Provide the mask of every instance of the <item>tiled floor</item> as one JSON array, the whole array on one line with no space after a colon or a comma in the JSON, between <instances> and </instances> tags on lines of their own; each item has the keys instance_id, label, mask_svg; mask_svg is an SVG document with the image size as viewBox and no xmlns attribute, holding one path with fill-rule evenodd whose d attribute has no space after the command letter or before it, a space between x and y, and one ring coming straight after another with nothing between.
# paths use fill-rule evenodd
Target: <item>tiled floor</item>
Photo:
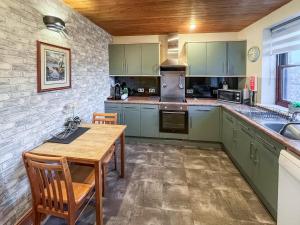
<instances>
[{"instance_id":1,"label":"tiled floor","mask_svg":"<svg viewBox=\"0 0 300 225\"><path fill-rule=\"evenodd\" d=\"M166 145L158 144L127 144L126 149L127 162L126 167L127 175L125 179L119 179L115 171L111 171L107 180L107 191L104 202L105 225L267 225L275 223L224 152L215 150L202 150L196 147ZM93 205L91 204L78 223L79 225L94 224L95 218ZM51 218L46 225L57 225L65 223L57 219Z\"/></svg>"}]
</instances>

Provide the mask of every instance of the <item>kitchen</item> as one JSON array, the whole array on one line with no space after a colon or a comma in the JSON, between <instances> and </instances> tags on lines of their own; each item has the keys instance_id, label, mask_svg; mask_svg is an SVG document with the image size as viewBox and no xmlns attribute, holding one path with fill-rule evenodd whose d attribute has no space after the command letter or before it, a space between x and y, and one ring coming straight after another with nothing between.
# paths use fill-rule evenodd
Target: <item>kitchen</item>
<instances>
[{"instance_id":1,"label":"kitchen","mask_svg":"<svg viewBox=\"0 0 300 225\"><path fill-rule=\"evenodd\" d=\"M66 224L67 217L70 224L141 224L181 225L198 224L261 224L298 225L300 221L298 210L300 180L299 175L299 100L300 30L300 0L229 1L197 2L183 1L179 3L170 1L80 1L74 0L34 1L5 0L0 3L0 60L0 114L2 119L0 129L0 197L0 224L49 224ZM35 187L37 183L30 168L45 163L48 169L55 167L47 162L56 158L63 169L69 167L73 182L80 175L84 174L83 164L93 164L93 180L85 179L86 193L95 193L75 220L70 212L72 204L62 214L41 208L43 204L35 208ZM68 136L65 132L81 132L66 144L59 135ZM101 120L105 112L110 118L105 121L118 124L91 124ZM45 186L45 198L56 194ZM52 198L48 203L54 207L61 204ZM62 200L64 205L73 199L69 198ZM74 190L75 200L78 192Z\"/></svg>"}]
</instances>

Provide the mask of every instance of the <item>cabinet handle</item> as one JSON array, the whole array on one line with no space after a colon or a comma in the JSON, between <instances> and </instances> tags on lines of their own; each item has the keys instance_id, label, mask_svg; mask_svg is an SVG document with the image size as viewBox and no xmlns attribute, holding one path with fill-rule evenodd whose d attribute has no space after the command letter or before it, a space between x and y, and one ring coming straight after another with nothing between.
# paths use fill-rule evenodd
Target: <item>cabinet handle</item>
<instances>
[{"instance_id":1,"label":"cabinet handle","mask_svg":"<svg viewBox=\"0 0 300 225\"><path fill-rule=\"evenodd\" d=\"M154 108L150 107L144 107L140 109L157 109L153 107Z\"/></svg>"},{"instance_id":2,"label":"cabinet handle","mask_svg":"<svg viewBox=\"0 0 300 225\"><path fill-rule=\"evenodd\" d=\"M191 70L192 66L190 64L189 66L189 75L191 75Z\"/></svg>"},{"instance_id":3,"label":"cabinet handle","mask_svg":"<svg viewBox=\"0 0 300 225\"><path fill-rule=\"evenodd\" d=\"M257 155L257 151L258 151L256 147L254 157L254 163L257 164L259 163L259 159Z\"/></svg>"},{"instance_id":4,"label":"cabinet handle","mask_svg":"<svg viewBox=\"0 0 300 225\"><path fill-rule=\"evenodd\" d=\"M254 155L253 154L253 144L251 141L250 146L250 159L253 159Z\"/></svg>"},{"instance_id":5,"label":"cabinet handle","mask_svg":"<svg viewBox=\"0 0 300 225\"><path fill-rule=\"evenodd\" d=\"M126 124L125 119L125 112L122 113L123 119L123 124Z\"/></svg>"},{"instance_id":6,"label":"cabinet handle","mask_svg":"<svg viewBox=\"0 0 300 225\"><path fill-rule=\"evenodd\" d=\"M190 127L192 130L192 118L190 116Z\"/></svg>"}]
</instances>

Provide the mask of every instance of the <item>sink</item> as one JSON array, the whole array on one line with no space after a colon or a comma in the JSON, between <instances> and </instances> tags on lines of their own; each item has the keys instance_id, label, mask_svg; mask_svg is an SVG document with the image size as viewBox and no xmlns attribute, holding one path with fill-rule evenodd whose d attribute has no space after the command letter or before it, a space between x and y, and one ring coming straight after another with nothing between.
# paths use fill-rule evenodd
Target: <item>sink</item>
<instances>
[{"instance_id":1,"label":"sink","mask_svg":"<svg viewBox=\"0 0 300 225\"><path fill-rule=\"evenodd\" d=\"M280 133L280 132L282 129L286 124L284 123L274 123L270 122L268 123L264 123L263 125L268 128L278 133Z\"/></svg>"}]
</instances>

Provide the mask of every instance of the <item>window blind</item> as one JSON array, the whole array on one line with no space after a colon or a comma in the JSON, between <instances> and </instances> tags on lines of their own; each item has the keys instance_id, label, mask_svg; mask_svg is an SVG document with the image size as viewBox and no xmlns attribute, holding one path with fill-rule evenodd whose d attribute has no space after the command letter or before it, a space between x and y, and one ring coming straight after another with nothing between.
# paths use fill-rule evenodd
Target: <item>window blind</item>
<instances>
[{"instance_id":1,"label":"window blind","mask_svg":"<svg viewBox=\"0 0 300 225\"><path fill-rule=\"evenodd\" d=\"M289 51L300 50L300 17L298 17L284 23L271 28L271 54L274 55L289 52Z\"/></svg>"}]
</instances>

